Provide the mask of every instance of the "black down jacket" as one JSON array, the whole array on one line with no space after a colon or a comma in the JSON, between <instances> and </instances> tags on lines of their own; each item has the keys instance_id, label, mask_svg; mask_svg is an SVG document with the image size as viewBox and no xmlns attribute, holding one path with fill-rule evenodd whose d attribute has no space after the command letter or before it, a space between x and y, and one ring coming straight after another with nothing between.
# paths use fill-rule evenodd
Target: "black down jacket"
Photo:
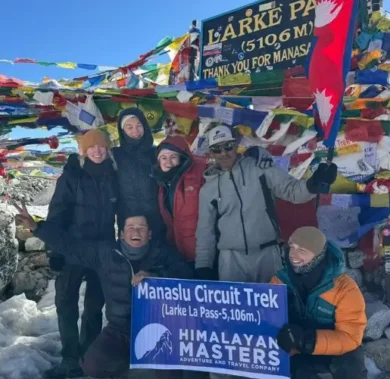
<instances>
[{"instance_id":1,"label":"black down jacket","mask_svg":"<svg viewBox=\"0 0 390 379\"><path fill-rule=\"evenodd\" d=\"M163 223L159 212L158 199L158 186L155 180L151 175L153 165L157 163L152 133L143 112L137 108L129 108L122 111L118 118L118 130L120 142L120 146L113 149L115 160L118 166L118 175L120 196L119 209L119 225L121 230L125 217L125 212L132 214L145 215L148 219L150 227L155 237L159 237L155 233L160 233ZM121 127L122 118L127 115L133 115L137 117L144 127L144 134L142 138L138 140L132 139L125 134Z\"/></svg>"},{"instance_id":2,"label":"black down jacket","mask_svg":"<svg viewBox=\"0 0 390 379\"><path fill-rule=\"evenodd\" d=\"M131 282L133 274L141 270L152 272L159 276L168 278L193 279L193 271L176 251L166 245L162 245L151 241L148 255L141 261L131 261L120 248L120 243L113 241L78 240L74 238L67 232L61 229L55 224L46 221L39 223L34 235L43 241L50 247L66 257L67 262L93 269L98 273L106 302L106 317L110 325L127 334L130 329L131 291Z\"/></svg>"},{"instance_id":3,"label":"black down jacket","mask_svg":"<svg viewBox=\"0 0 390 379\"><path fill-rule=\"evenodd\" d=\"M54 223L66 230L73 236L80 239L97 239L101 240L110 239L115 239L115 218L117 209L118 187L116 173L116 166L113 160L109 159L99 165L86 160L82 169L80 162L80 157L76 154L72 154L64 168L63 173L57 181L56 188L49 206L47 221ZM54 269L60 269L63 257L55 257L55 250L51 257L51 263Z\"/></svg>"}]
</instances>

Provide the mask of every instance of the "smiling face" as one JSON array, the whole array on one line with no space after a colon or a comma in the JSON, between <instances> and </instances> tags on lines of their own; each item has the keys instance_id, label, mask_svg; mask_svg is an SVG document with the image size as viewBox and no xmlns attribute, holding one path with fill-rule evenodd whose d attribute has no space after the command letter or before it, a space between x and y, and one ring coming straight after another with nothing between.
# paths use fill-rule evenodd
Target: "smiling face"
<instances>
[{"instance_id":1,"label":"smiling face","mask_svg":"<svg viewBox=\"0 0 390 379\"><path fill-rule=\"evenodd\" d=\"M134 247L141 247L146 244L151 238L151 232L149 229L147 221L145 217L141 216L131 217L127 218L122 235L123 240L131 246Z\"/></svg>"},{"instance_id":2,"label":"smiling face","mask_svg":"<svg viewBox=\"0 0 390 379\"><path fill-rule=\"evenodd\" d=\"M237 153L237 146L235 141L230 141L228 142L224 142L214 145L209 148L212 156L216 162L223 170L227 171L232 169L237 159L238 154Z\"/></svg>"},{"instance_id":3,"label":"smiling face","mask_svg":"<svg viewBox=\"0 0 390 379\"><path fill-rule=\"evenodd\" d=\"M160 167L163 172L167 172L169 171L180 164L180 157L179 153L166 149L162 149L158 156L158 159Z\"/></svg>"},{"instance_id":4,"label":"smiling face","mask_svg":"<svg viewBox=\"0 0 390 379\"><path fill-rule=\"evenodd\" d=\"M299 267L304 266L310 263L316 256L314 253L294 243L290 242L289 245L290 248L289 253L289 258L290 262L293 267Z\"/></svg>"},{"instance_id":5,"label":"smiling face","mask_svg":"<svg viewBox=\"0 0 390 379\"><path fill-rule=\"evenodd\" d=\"M104 147L97 145L95 145L90 147L86 150L86 154L89 159L96 164L99 164L103 162L107 157L108 153L106 147Z\"/></svg>"},{"instance_id":6,"label":"smiling face","mask_svg":"<svg viewBox=\"0 0 390 379\"><path fill-rule=\"evenodd\" d=\"M130 116L126 117L125 121L122 127L127 136L134 139L139 139L143 137L144 133L144 128L138 117L134 116Z\"/></svg>"}]
</instances>

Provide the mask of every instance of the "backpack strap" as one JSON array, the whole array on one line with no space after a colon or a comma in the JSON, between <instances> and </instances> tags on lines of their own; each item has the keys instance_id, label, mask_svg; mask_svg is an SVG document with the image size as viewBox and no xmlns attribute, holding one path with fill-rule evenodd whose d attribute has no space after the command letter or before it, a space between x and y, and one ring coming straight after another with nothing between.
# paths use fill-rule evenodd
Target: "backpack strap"
<instances>
[{"instance_id":1,"label":"backpack strap","mask_svg":"<svg viewBox=\"0 0 390 379\"><path fill-rule=\"evenodd\" d=\"M274 200L268 187L266 182L265 175L261 175L259 178L262 189L263 194L266 206L266 211L269 218L275 230L277 237L277 239L280 239L280 235L281 235L279 224L277 219L277 215Z\"/></svg>"}]
</instances>

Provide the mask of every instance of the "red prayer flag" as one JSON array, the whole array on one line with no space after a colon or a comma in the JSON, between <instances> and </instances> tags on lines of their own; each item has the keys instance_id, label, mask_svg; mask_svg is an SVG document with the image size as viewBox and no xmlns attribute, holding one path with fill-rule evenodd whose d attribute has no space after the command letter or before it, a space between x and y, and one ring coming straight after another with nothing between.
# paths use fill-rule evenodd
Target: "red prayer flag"
<instances>
[{"instance_id":1,"label":"red prayer flag","mask_svg":"<svg viewBox=\"0 0 390 379\"><path fill-rule=\"evenodd\" d=\"M165 111L178 117L189 118L187 119L196 120L198 117L198 107L192 104L176 102L176 101L163 100L163 106Z\"/></svg>"},{"instance_id":2,"label":"red prayer flag","mask_svg":"<svg viewBox=\"0 0 390 379\"><path fill-rule=\"evenodd\" d=\"M37 61L38 60L27 58L17 58L12 62L17 63L36 63Z\"/></svg>"},{"instance_id":3,"label":"red prayer flag","mask_svg":"<svg viewBox=\"0 0 390 379\"><path fill-rule=\"evenodd\" d=\"M369 120L351 119L347 119L347 126L345 130L345 136L347 140L354 141L358 141L378 143L382 138L384 134L384 131L381 125L381 122L376 120Z\"/></svg>"}]
</instances>

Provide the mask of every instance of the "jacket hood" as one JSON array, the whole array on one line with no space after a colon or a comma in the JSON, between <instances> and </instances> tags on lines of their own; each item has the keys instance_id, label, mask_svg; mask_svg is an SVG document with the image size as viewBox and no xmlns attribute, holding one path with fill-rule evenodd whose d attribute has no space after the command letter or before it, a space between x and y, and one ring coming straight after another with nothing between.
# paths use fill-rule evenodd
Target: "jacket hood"
<instances>
[{"instance_id":1,"label":"jacket hood","mask_svg":"<svg viewBox=\"0 0 390 379\"><path fill-rule=\"evenodd\" d=\"M345 273L346 268L345 263L345 258L343 253L333 242L327 241L327 248L326 253L329 264L328 263L326 267L320 283L318 286L320 288L325 286L329 286L333 281L341 275ZM281 281L288 285L292 286L292 284L288 274L288 268L283 268L277 275ZM286 259L286 266L291 267L290 259Z\"/></svg>"},{"instance_id":2,"label":"jacket hood","mask_svg":"<svg viewBox=\"0 0 390 379\"><path fill-rule=\"evenodd\" d=\"M324 276L323 281L330 281L336 278L345 273L346 268L345 263L345 258L343 253L340 248L338 248L333 242L327 241L327 253L329 257L332 264L326 268Z\"/></svg>"},{"instance_id":3,"label":"jacket hood","mask_svg":"<svg viewBox=\"0 0 390 379\"><path fill-rule=\"evenodd\" d=\"M192 160L193 156L187 143L185 139L179 136L172 136L174 137L169 137L162 141L157 148L156 152L157 156L162 149L166 149L177 152L178 153L182 156L190 157Z\"/></svg>"},{"instance_id":4,"label":"jacket hood","mask_svg":"<svg viewBox=\"0 0 390 379\"><path fill-rule=\"evenodd\" d=\"M193 161L193 156L187 143L182 137L178 136L170 137L167 138L159 144L156 150L156 158L162 149L167 149L179 153L181 157L181 161L180 165L175 168L170 170L169 173L164 173L161 171L159 163L152 168L152 174L159 184L163 184L169 177L169 181L179 178L191 165ZM171 175L168 174L171 173Z\"/></svg>"},{"instance_id":5,"label":"jacket hood","mask_svg":"<svg viewBox=\"0 0 390 379\"><path fill-rule=\"evenodd\" d=\"M134 153L138 151L150 150L153 146L153 138L152 133L145 116L141 110L137 108L127 108L121 112L118 118L117 125L120 143L120 146L126 149L129 153ZM121 123L124 116L128 116L129 115L133 115L137 117L140 121L144 128L144 133L142 137L138 140L128 137L121 127Z\"/></svg>"}]
</instances>

